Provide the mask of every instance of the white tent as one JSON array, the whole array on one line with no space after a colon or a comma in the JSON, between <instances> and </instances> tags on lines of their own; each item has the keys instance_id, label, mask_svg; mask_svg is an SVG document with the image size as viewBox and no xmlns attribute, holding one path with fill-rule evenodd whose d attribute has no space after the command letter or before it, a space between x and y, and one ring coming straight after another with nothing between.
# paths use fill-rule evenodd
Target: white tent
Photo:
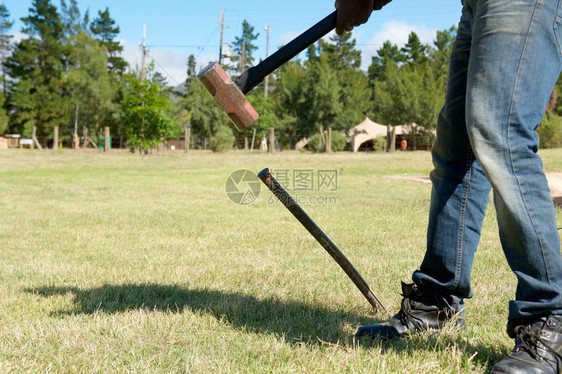
<instances>
[{"instance_id":1,"label":"white tent","mask_svg":"<svg viewBox=\"0 0 562 374\"><path fill-rule=\"evenodd\" d=\"M307 145L309 141L309 139L305 137L304 137L298 141L295 146L295 150L299 150Z\"/></svg>"},{"instance_id":2,"label":"white tent","mask_svg":"<svg viewBox=\"0 0 562 374\"><path fill-rule=\"evenodd\" d=\"M351 136L352 134L351 143L353 152L357 152L361 145L365 142L375 138L375 137L382 136L387 137L387 126L381 125L376 123L372 121L367 117L363 122L351 129ZM395 126L396 135L405 133L405 126Z\"/></svg>"}]
</instances>

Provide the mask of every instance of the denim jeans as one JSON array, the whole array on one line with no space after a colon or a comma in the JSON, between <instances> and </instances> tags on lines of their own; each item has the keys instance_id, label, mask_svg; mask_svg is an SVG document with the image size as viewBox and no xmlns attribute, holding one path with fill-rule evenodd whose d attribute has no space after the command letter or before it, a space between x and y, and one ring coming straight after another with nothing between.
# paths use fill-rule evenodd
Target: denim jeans
<instances>
[{"instance_id":1,"label":"denim jeans","mask_svg":"<svg viewBox=\"0 0 562 374\"><path fill-rule=\"evenodd\" d=\"M561 71L562 0L464 0L462 15L451 57L446 99L437 123L437 138L432 152L434 168L430 175L433 185L427 239L427 252L419 270L413 274L414 282L438 295L445 306L458 310L463 309L463 299L471 297L470 275L474 257L480 238L483 220L491 189L493 193L501 243L506 258L518 281L515 300L510 302L508 328L519 320L546 314L562 314L562 261L554 207L540 157L537 153L539 144L535 131L542 119L552 90Z\"/></svg>"}]
</instances>

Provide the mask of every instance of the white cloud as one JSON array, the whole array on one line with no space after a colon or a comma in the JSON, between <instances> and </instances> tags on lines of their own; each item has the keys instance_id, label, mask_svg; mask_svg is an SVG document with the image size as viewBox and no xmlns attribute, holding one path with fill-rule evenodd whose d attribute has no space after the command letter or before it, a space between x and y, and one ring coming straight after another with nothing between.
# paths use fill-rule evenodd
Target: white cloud
<instances>
[{"instance_id":1,"label":"white cloud","mask_svg":"<svg viewBox=\"0 0 562 374\"><path fill-rule=\"evenodd\" d=\"M140 70L142 59L142 53L138 45L134 45L129 43L123 39L116 40L124 47L123 51L121 55L125 61L129 63L131 69L134 70L138 67Z\"/></svg>"},{"instance_id":2,"label":"white cloud","mask_svg":"<svg viewBox=\"0 0 562 374\"><path fill-rule=\"evenodd\" d=\"M154 63L155 70L160 72L166 79L169 85L174 86L181 84L187 78L187 67L188 53L181 53L171 49L150 49L148 57L148 63L153 61Z\"/></svg>"},{"instance_id":3,"label":"white cloud","mask_svg":"<svg viewBox=\"0 0 562 374\"><path fill-rule=\"evenodd\" d=\"M388 41L400 47L407 43L409 34L414 31L419 37L421 42L425 44L431 44L436 36L437 29L433 29L423 26L413 25L403 22L392 20L384 24L381 31L377 32L368 42L366 47L362 50L362 69L367 70L367 69L371 62L372 56L376 55L377 50L381 48L384 42Z\"/></svg>"},{"instance_id":4,"label":"white cloud","mask_svg":"<svg viewBox=\"0 0 562 374\"><path fill-rule=\"evenodd\" d=\"M366 71L371 63L372 56L375 56L378 49L383 45L386 40L392 43L401 47L408 41L408 37L411 32L415 32L419 37L421 42L425 44L431 44L435 37L437 30L423 26L409 24L401 21L392 20L385 23L380 31L376 32L366 43L359 41L358 44L362 51L362 69ZM300 32L290 32L285 34L280 38L283 45L288 43L301 34L304 30ZM353 38L357 40L363 40L369 37L364 28L358 28L354 30ZM332 31L323 38L326 39L334 35L336 31Z\"/></svg>"},{"instance_id":5,"label":"white cloud","mask_svg":"<svg viewBox=\"0 0 562 374\"><path fill-rule=\"evenodd\" d=\"M14 44L18 43L23 39L27 38L27 35L22 33L22 32L17 31L13 33L13 37L11 41Z\"/></svg>"},{"instance_id":6,"label":"white cloud","mask_svg":"<svg viewBox=\"0 0 562 374\"><path fill-rule=\"evenodd\" d=\"M282 46L287 44L300 35L304 30L303 31L297 32L290 32L285 34L280 38Z\"/></svg>"}]
</instances>

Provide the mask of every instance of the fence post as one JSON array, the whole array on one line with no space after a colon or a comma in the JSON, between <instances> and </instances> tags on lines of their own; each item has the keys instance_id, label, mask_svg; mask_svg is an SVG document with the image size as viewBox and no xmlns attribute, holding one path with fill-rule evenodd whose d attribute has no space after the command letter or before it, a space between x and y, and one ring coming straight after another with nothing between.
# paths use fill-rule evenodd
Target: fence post
<instances>
[{"instance_id":1,"label":"fence post","mask_svg":"<svg viewBox=\"0 0 562 374\"><path fill-rule=\"evenodd\" d=\"M274 128L269 128L269 148L268 150L271 155L274 152L275 144Z\"/></svg>"},{"instance_id":2,"label":"fence post","mask_svg":"<svg viewBox=\"0 0 562 374\"><path fill-rule=\"evenodd\" d=\"M83 139L82 148L86 148L88 146L89 142L88 134L88 130L86 126L84 126L83 129Z\"/></svg>"},{"instance_id":3,"label":"fence post","mask_svg":"<svg viewBox=\"0 0 562 374\"><path fill-rule=\"evenodd\" d=\"M327 153L331 153L332 151L332 128L330 127L328 127L326 141L326 151Z\"/></svg>"},{"instance_id":4,"label":"fence post","mask_svg":"<svg viewBox=\"0 0 562 374\"><path fill-rule=\"evenodd\" d=\"M53 150L56 151L58 150L59 134L59 130L58 126L55 126L53 129Z\"/></svg>"},{"instance_id":5,"label":"fence post","mask_svg":"<svg viewBox=\"0 0 562 374\"><path fill-rule=\"evenodd\" d=\"M190 139L191 128L187 127L185 128L185 132L184 147L185 153L189 153Z\"/></svg>"},{"instance_id":6,"label":"fence post","mask_svg":"<svg viewBox=\"0 0 562 374\"><path fill-rule=\"evenodd\" d=\"M107 125L104 129L105 142L104 143L104 151L107 152L110 148L110 130L108 126Z\"/></svg>"},{"instance_id":7,"label":"fence post","mask_svg":"<svg viewBox=\"0 0 562 374\"><path fill-rule=\"evenodd\" d=\"M32 134L32 138L33 142L38 149L41 150L42 150L42 148L36 136L36 127L33 127Z\"/></svg>"}]
</instances>

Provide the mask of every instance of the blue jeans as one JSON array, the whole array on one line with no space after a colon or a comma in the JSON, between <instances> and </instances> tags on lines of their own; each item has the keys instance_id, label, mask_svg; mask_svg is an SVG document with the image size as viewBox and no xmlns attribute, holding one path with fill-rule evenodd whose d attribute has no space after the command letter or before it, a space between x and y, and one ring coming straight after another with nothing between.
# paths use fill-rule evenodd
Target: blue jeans
<instances>
[{"instance_id":1,"label":"blue jeans","mask_svg":"<svg viewBox=\"0 0 562 374\"><path fill-rule=\"evenodd\" d=\"M427 239L427 251L420 269L413 274L414 282L438 295L444 306L459 310L463 309L463 299L471 297L470 275L490 192L493 192L501 243L505 256L518 281L515 300L510 302L508 329L521 320L545 314L562 314L562 261L554 207L540 158L537 154L539 143L535 131L541 121L552 90L561 71L562 15L562 0L464 0L462 15L452 53L445 105L440 113L437 126L437 138L432 154L435 167L430 176L433 184Z\"/></svg>"}]
</instances>

